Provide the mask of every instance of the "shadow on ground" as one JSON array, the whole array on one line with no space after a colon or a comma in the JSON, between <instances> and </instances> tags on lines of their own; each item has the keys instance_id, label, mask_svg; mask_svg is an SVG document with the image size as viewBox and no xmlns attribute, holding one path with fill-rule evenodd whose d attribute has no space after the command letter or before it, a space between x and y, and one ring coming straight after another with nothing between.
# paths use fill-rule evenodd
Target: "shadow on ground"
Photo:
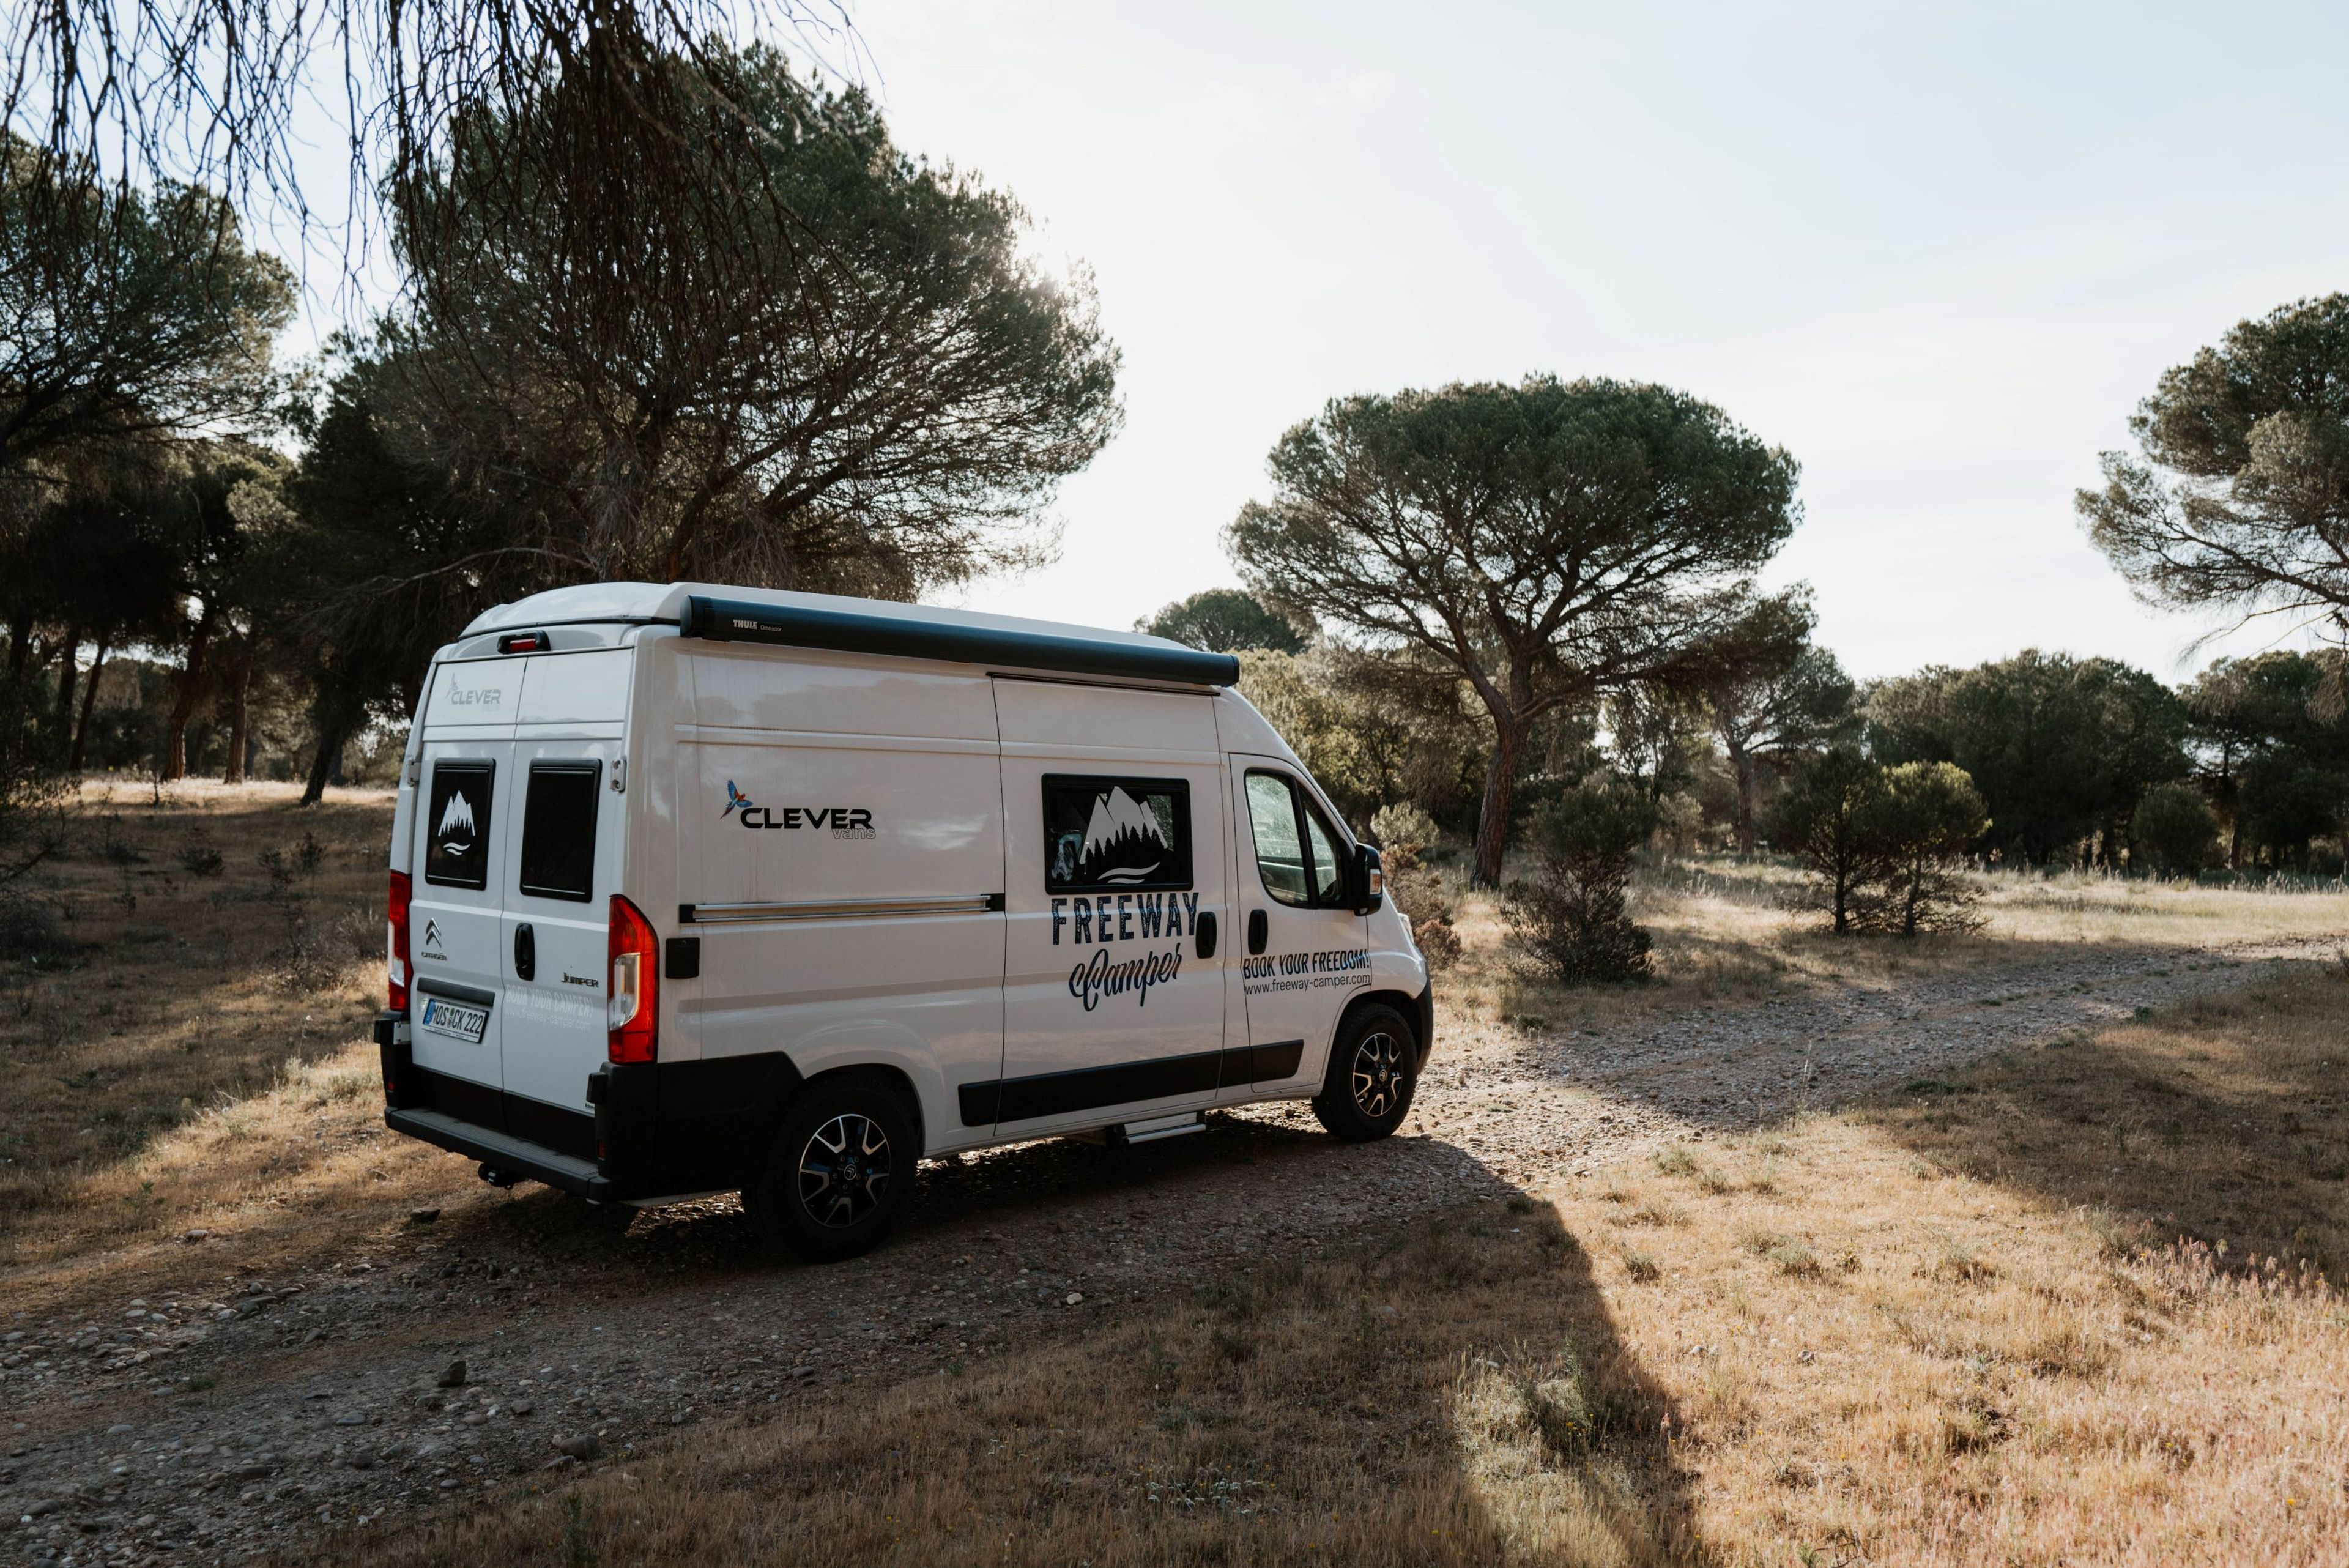
<instances>
[{"instance_id":1,"label":"shadow on ground","mask_svg":"<svg viewBox=\"0 0 2349 1568\"><path fill-rule=\"evenodd\" d=\"M750 1408L595 1473L522 1483L492 1503L387 1540L350 1532L320 1542L311 1561L744 1563L825 1559L867 1563L1262 1562L1634 1564L1699 1562L1674 1405L1619 1340L1581 1244L1549 1209L1479 1168L1462 1200L1330 1248L1295 1246L1194 1262L1180 1287L1099 1314L1071 1312L1043 1338L896 1382L877 1378ZM1103 1189L1096 1151L1030 1145L985 1181L932 1194L924 1228L890 1250L947 1262L945 1245L979 1227L1013 1227L1042 1207L1081 1224L1057 1189L1079 1180L1095 1195L1084 1208L1196 1197L1196 1173L1217 1162L1272 1191L1365 1153L1272 1128L1222 1154L1164 1149L1122 1166ZM735 1224L718 1217L630 1238L656 1256L685 1244L671 1230L716 1244ZM855 1300L860 1272L854 1266L774 1275Z\"/></svg>"},{"instance_id":2,"label":"shadow on ground","mask_svg":"<svg viewBox=\"0 0 2349 1568\"><path fill-rule=\"evenodd\" d=\"M2202 995L2095 1033L1998 1056L1967 1071L1912 1082L1876 1116L1911 1150L1944 1168L2029 1193L2052 1208L2090 1210L2116 1252L2186 1241L2225 1245L2232 1260L2273 1257L2339 1278L2349 1262L2349 1111L2342 1089L2349 1072L2349 970L2338 964L2296 963L2278 976L2240 990Z\"/></svg>"}]
</instances>

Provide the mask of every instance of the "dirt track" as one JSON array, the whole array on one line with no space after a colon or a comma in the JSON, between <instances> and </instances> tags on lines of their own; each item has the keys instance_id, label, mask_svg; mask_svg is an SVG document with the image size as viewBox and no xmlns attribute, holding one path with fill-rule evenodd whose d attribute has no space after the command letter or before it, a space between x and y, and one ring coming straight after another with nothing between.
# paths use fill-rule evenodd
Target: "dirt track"
<instances>
[{"instance_id":1,"label":"dirt track","mask_svg":"<svg viewBox=\"0 0 2349 1568\"><path fill-rule=\"evenodd\" d=\"M1037 1144L926 1166L908 1224L880 1254L828 1269L780 1264L760 1253L730 1199L642 1214L624 1239L589 1210L534 1188L463 1206L433 1225L354 1240L336 1268L306 1278L223 1282L216 1297L126 1302L88 1321L10 1321L0 1402L14 1428L0 1470L0 1546L25 1561L225 1562L296 1540L327 1521L410 1520L547 1466L607 1462L711 1417L781 1405L796 1391L857 1379L903 1377L1081 1326L1086 1318L1289 1249L1330 1243L1422 1211L1621 1158L1660 1140L1708 1135L1931 1075L1971 1059L2248 979L2267 961L2332 955L2332 938L2206 950L2097 948L2043 962L1667 1015L1641 1029L1537 1038L1496 1028L1444 1028L1405 1137L1353 1149L1322 1137L1301 1105L1217 1117L1210 1133L1116 1155L1066 1141ZM436 1379L461 1357L464 1383L444 1388Z\"/></svg>"}]
</instances>

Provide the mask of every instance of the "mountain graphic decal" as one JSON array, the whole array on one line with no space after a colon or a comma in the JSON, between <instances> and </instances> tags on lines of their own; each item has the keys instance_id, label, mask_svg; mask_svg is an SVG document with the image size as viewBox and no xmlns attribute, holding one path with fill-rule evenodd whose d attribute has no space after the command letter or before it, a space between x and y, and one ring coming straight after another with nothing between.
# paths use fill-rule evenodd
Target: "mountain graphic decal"
<instances>
[{"instance_id":1,"label":"mountain graphic decal","mask_svg":"<svg viewBox=\"0 0 2349 1568\"><path fill-rule=\"evenodd\" d=\"M475 828L475 821L467 795L461 791L451 792L435 831L448 854L461 856L470 850Z\"/></svg>"},{"instance_id":2,"label":"mountain graphic decal","mask_svg":"<svg viewBox=\"0 0 2349 1568\"><path fill-rule=\"evenodd\" d=\"M1171 848L1157 818L1121 787L1114 787L1094 800L1079 857L1080 875L1088 881L1110 884L1144 881L1160 865Z\"/></svg>"}]
</instances>

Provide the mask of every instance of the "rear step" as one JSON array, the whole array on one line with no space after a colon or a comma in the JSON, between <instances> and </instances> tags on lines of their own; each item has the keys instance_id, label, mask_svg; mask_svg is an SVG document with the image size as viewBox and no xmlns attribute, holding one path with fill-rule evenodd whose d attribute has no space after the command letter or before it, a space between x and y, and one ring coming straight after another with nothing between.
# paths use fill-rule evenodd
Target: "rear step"
<instances>
[{"instance_id":1,"label":"rear step","mask_svg":"<svg viewBox=\"0 0 2349 1568\"><path fill-rule=\"evenodd\" d=\"M385 1120L390 1127L481 1162L483 1179L503 1187L517 1179L531 1179L585 1197L601 1198L610 1194L610 1185L603 1178L596 1162L566 1154L494 1129L484 1127L431 1109L393 1108L387 1110Z\"/></svg>"}]
</instances>

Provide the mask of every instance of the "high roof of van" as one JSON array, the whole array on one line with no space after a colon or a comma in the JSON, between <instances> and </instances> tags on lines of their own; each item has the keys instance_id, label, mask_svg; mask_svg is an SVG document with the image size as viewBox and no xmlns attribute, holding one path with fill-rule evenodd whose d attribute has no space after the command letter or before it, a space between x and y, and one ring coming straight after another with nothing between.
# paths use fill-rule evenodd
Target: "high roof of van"
<instances>
[{"instance_id":1,"label":"high roof of van","mask_svg":"<svg viewBox=\"0 0 2349 1568\"><path fill-rule=\"evenodd\" d=\"M1138 633L994 614L847 597L710 584L616 582L557 588L494 607L473 618L462 635L597 622L678 625L689 635L730 637L952 658L992 659L1040 667L1123 669L1123 673L1227 686L1237 679L1237 661L1229 655L1205 654L1165 639ZM904 647L889 647L901 627Z\"/></svg>"}]
</instances>

